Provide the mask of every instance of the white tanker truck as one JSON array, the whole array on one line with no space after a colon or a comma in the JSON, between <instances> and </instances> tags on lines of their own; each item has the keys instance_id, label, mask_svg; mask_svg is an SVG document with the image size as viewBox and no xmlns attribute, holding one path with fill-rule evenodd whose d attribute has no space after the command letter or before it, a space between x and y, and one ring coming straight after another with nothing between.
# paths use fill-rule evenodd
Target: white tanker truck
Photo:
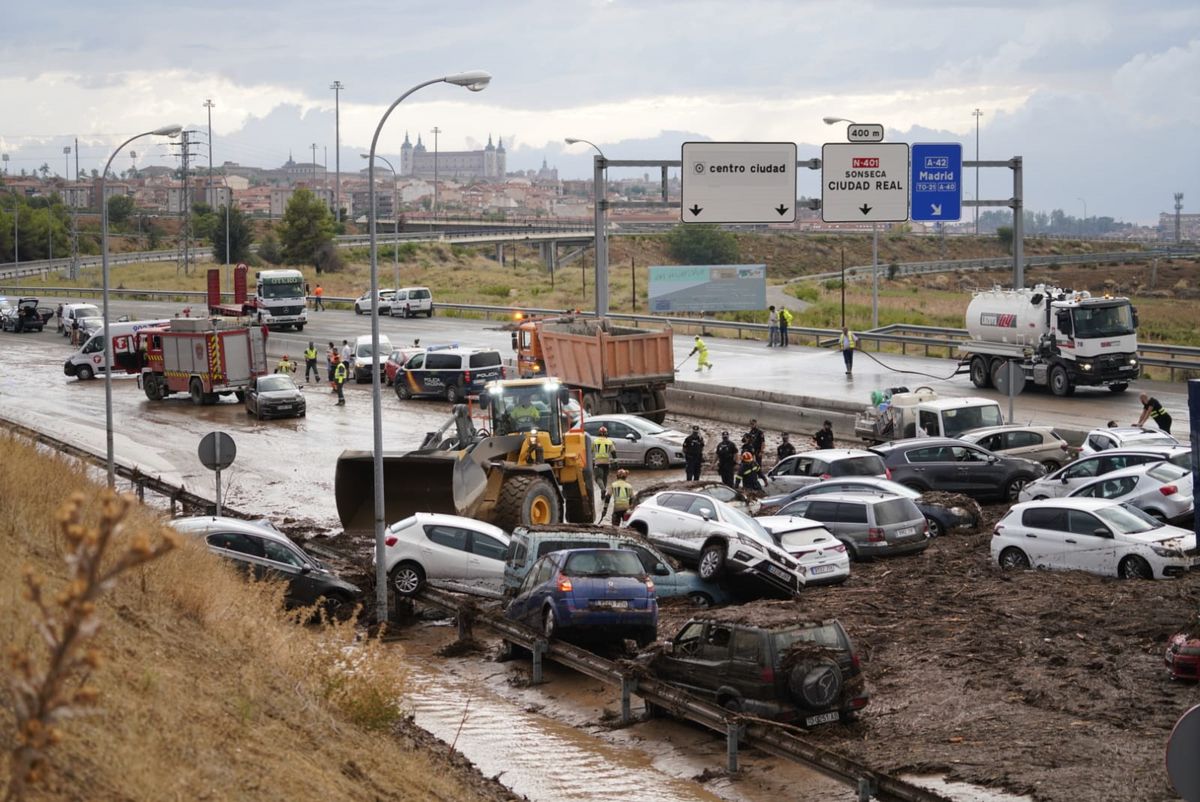
<instances>
[{"instance_id":1,"label":"white tanker truck","mask_svg":"<svg viewBox=\"0 0 1200 802\"><path fill-rule=\"evenodd\" d=\"M1010 290L998 288L977 292L966 310L966 327L971 339L960 345L961 357L959 372L968 372L973 383L982 389L994 385L1010 359L1016 362L1027 382L1048 386L1056 396L1071 395L1077 386L1107 386L1111 392L1123 392L1139 374L1136 333L1138 315L1127 298L1094 297L1087 291L1071 291L1039 284L1031 289Z\"/></svg>"}]
</instances>

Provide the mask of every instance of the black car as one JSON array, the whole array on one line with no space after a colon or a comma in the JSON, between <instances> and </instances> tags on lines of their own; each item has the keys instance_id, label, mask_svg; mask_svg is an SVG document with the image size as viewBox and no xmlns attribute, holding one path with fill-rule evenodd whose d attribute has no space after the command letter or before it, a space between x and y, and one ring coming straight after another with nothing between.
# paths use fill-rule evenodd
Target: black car
<instances>
[{"instance_id":1,"label":"black car","mask_svg":"<svg viewBox=\"0 0 1200 802\"><path fill-rule=\"evenodd\" d=\"M245 406L247 414L253 414L260 420L277 417L306 417L306 401L303 395L290 376L282 374L272 374L258 377L252 380L245 393Z\"/></svg>"},{"instance_id":2,"label":"black car","mask_svg":"<svg viewBox=\"0 0 1200 802\"><path fill-rule=\"evenodd\" d=\"M709 699L732 712L797 723L809 727L830 722L851 720L869 701L857 654L849 637L837 619L803 620L792 604L767 602L715 610L689 620L650 667L659 679ZM648 713L655 715L663 712L648 704Z\"/></svg>"},{"instance_id":3,"label":"black car","mask_svg":"<svg viewBox=\"0 0 1200 802\"><path fill-rule=\"evenodd\" d=\"M18 333L26 331L42 331L45 322L36 298L21 298L15 306L7 308L0 320L0 326L3 330Z\"/></svg>"},{"instance_id":4,"label":"black car","mask_svg":"<svg viewBox=\"0 0 1200 802\"><path fill-rule=\"evenodd\" d=\"M363 593L358 587L340 578L323 563L302 550L285 535L265 520L254 522L224 517L205 516L171 520L169 526L186 535L203 537L210 551L230 560L241 570L256 579L283 579L288 585L284 600L289 607L301 607L320 603L331 616L348 613Z\"/></svg>"},{"instance_id":5,"label":"black car","mask_svg":"<svg viewBox=\"0 0 1200 802\"><path fill-rule=\"evenodd\" d=\"M1040 463L1022 458L997 455L978 446L953 438L919 437L883 443L870 449L882 456L893 480L920 492L937 491L963 494L979 500L1016 500L1023 486L1045 474L1045 469Z\"/></svg>"}]
</instances>

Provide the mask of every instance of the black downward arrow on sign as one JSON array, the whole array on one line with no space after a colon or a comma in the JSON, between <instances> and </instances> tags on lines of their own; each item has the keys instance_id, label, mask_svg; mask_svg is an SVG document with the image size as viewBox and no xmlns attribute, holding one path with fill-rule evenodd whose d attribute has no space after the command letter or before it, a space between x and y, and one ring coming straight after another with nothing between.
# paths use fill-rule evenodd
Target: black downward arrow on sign
<instances>
[{"instance_id":1,"label":"black downward arrow on sign","mask_svg":"<svg viewBox=\"0 0 1200 802\"><path fill-rule=\"evenodd\" d=\"M689 210L695 216L699 215L703 208L695 204Z\"/></svg>"},{"instance_id":2,"label":"black downward arrow on sign","mask_svg":"<svg viewBox=\"0 0 1200 802\"><path fill-rule=\"evenodd\" d=\"M780 206L776 207L776 211L782 216L788 211L788 207L780 203Z\"/></svg>"},{"instance_id":3,"label":"black downward arrow on sign","mask_svg":"<svg viewBox=\"0 0 1200 802\"><path fill-rule=\"evenodd\" d=\"M871 207L865 203L859 209L865 216L871 211L872 207Z\"/></svg>"}]
</instances>

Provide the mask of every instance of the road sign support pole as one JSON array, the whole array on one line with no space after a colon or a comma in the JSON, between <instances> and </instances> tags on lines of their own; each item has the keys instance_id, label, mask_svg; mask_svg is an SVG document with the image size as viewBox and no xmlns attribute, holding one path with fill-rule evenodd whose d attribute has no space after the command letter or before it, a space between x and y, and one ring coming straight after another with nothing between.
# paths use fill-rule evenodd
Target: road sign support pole
<instances>
[{"instance_id":1,"label":"road sign support pole","mask_svg":"<svg viewBox=\"0 0 1200 802\"><path fill-rule=\"evenodd\" d=\"M632 691L636 689L636 679L623 676L621 679L621 724L629 724L631 721L631 701L630 696Z\"/></svg>"},{"instance_id":2,"label":"road sign support pole","mask_svg":"<svg viewBox=\"0 0 1200 802\"><path fill-rule=\"evenodd\" d=\"M221 505L221 470L219 466L221 458L221 437L215 438L215 456L218 466L215 471L215 492L216 496L215 515L220 518L222 512Z\"/></svg>"},{"instance_id":3,"label":"road sign support pole","mask_svg":"<svg viewBox=\"0 0 1200 802\"><path fill-rule=\"evenodd\" d=\"M605 190L606 160L603 156L597 154L594 158L594 174L593 178L594 188L595 260L595 308L597 317L607 316L609 299L608 286L608 260L606 234L606 194Z\"/></svg>"},{"instance_id":4,"label":"road sign support pole","mask_svg":"<svg viewBox=\"0 0 1200 802\"><path fill-rule=\"evenodd\" d=\"M1017 156L1012 159L1010 163L1013 171L1013 252L1014 264L1013 273L1014 289L1024 288L1023 239L1024 226L1023 215L1023 157Z\"/></svg>"},{"instance_id":5,"label":"road sign support pole","mask_svg":"<svg viewBox=\"0 0 1200 802\"><path fill-rule=\"evenodd\" d=\"M726 734L727 738L727 769L729 774L736 774L738 771L738 746L740 725L735 721L728 721Z\"/></svg>"},{"instance_id":6,"label":"road sign support pole","mask_svg":"<svg viewBox=\"0 0 1200 802\"><path fill-rule=\"evenodd\" d=\"M873 238L872 247L872 329L877 329L879 326L879 289L878 258L878 224L874 223L872 225Z\"/></svg>"}]
</instances>

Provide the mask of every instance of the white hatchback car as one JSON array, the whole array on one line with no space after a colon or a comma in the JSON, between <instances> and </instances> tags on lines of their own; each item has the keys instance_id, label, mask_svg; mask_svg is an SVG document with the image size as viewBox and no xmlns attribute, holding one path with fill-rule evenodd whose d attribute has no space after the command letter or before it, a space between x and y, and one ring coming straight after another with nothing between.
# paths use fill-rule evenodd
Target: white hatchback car
<instances>
[{"instance_id":1,"label":"white hatchback car","mask_svg":"<svg viewBox=\"0 0 1200 802\"><path fill-rule=\"evenodd\" d=\"M499 590L503 579L505 558L509 543L509 535L494 525L455 515L428 513L418 513L389 526L385 536L385 562L390 586L400 596L416 595L428 581L456 583Z\"/></svg>"},{"instance_id":2,"label":"white hatchback car","mask_svg":"<svg viewBox=\"0 0 1200 802\"><path fill-rule=\"evenodd\" d=\"M1025 501L1063 497L1094 479L1109 473L1138 465L1169 460L1176 463L1182 457L1160 448L1122 449L1081 457L1057 471L1028 483L1020 490L1019 501Z\"/></svg>"},{"instance_id":3,"label":"white hatchback car","mask_svg":"<svg viewBox=\"0 0 1200 802\"><path fill-rule=\"evenodd\" d=\"M1127 503L1140 509L1160 521L1190 527L1193 513L1193 479L1190 471L1166 461L1140 465L1112 472L1083 485L1070 493L1069 497L1099 498Z\"/></svg>"},{"instance_id":4,"label":"white hatchback car","mask_svg":"<svg viewBox=\"0 0 1200 802\"><path fill-rule=\"evenodd\" d=\"M782 515L760 517L756 519L773 537L781 548L797 560L801 568L805 570L806 587L844 582L850 575L850 560L846 546L831 533L821 522L796 516Z\"/></svg>"},{"instance_id":5,"label":"white hatchback car","mask_svg":"<svg viewBox=\"0 0 1200 802\"><path fill-rule=\"evenodd\" d=\"M1088 433L1080 450L1080 456L1087 456L1105 451L1122 448L1127 449L1148 446L1176 446L1180 442L1172 435L1155 428L1131 427L1113 427L1111 428L1097 428Z\"/></svg>"},{"instance_id":6,"label":"white hatchback car","mask_svg":"<svg viewBox=\"0 0 1200 802\"><path fill-rule=\"evenodd\" d=\"M1131 505L1097 498L1059 498L1017 504L996 524L991 542L991 556L1002 569L1026 569L1032 567L1062 570L1079 570L1102 575L1147 579L1180 576L1200 565L1200 551L1196 547L1196 535L1188 530L1163 524Z\"/></svg>"}]
</instances>

